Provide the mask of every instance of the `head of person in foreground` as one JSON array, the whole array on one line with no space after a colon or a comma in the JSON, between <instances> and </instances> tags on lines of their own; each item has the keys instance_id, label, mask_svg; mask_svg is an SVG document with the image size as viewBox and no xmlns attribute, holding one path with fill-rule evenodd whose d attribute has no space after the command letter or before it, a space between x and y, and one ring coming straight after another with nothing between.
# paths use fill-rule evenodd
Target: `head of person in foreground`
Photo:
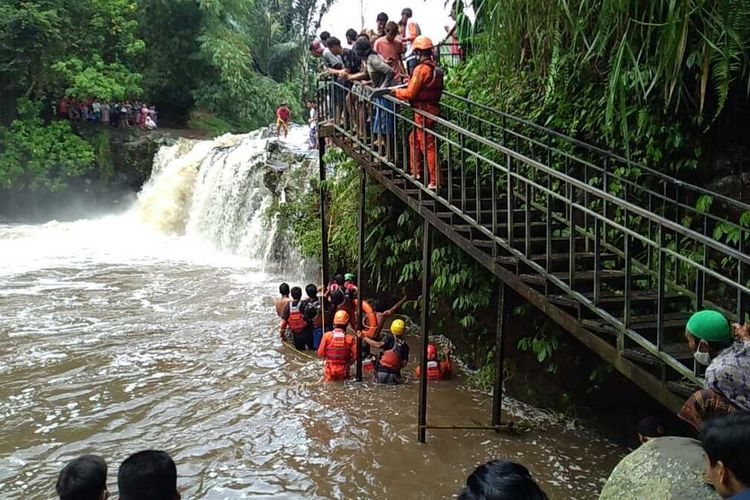
<instances>
[{"instance_id":1,"label":"head of person in foreground","mask_svg":"<svg viewBox=\"0 0 750 500\"><path fill-rule=\"evenodd\" d=\"M750 493L750 412L735 412L728 415L709 420L703 425L700 436L706 459L706 467L705 476L713 485L716 491L724 498L730 498L743 492Z\"/></svg>"},{"instance_id":2,"label":"head of person in foreground","mask_svg":"<svg viewBox=\"0 0 750 500\"><path fill-rule=\"evenodd\" d=\"M467 479L465 487L458 496L458 500L548 500L547 496L535 482L527 468L520 464L503 460L493 460L476 468Z\"/></svg>"},{"instance_id":3,"label":"head of person in foreground","mask_svg":"<svg viewBox=\"0 0 750 500\"><path fill-rule=\"evenodd\" d=\"M120 466L118 473L118 487L120 500L180 500L180 494L177 489L177 473L175 463L166 452L155 450L145 450L136 453L127 458Z\"/></svg>"}]
</instances>

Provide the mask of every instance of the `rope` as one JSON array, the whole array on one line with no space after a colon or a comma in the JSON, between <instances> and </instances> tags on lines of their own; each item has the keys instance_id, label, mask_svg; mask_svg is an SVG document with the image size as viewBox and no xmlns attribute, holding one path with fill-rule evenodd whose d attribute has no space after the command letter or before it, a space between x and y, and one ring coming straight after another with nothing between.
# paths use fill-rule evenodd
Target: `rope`
<instances>
[{"instance_id":1,"label":"rope","mask_svg":"<svg viewBox=\"0 0 750 500\"><path fill-rule=\"evenodd\" d=\"M319 361L319 358L305 351L301 351L297 350L294 346L287 341L282 341L282 345L290 350L295 353L299 355L315 361Z\"/></svg>"}]
</instances>

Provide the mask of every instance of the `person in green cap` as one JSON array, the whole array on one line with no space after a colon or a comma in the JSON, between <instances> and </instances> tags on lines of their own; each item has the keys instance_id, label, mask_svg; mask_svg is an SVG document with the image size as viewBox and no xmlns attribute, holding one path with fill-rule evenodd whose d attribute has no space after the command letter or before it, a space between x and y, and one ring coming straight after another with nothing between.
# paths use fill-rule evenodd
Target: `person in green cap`
<instances>
[{"instance_id":1,"label":"person in green cap","mask_svg":"<svg viewBox=\"0 0 750 500\"><path fill-rule=\"evenodd\" d=\"M732 328L726 318L720 312L709 310L703 310L692 315L686 326L685 337L696 361L706 367L704 388L690 396L678 415L697 430L703 422L711 418L724 415L737 410L750 410L750 344L747 340L748 327L735 324Z\"/></svg>"},{"instance_id":2,"label":"person in green cap","mask_svg":"<svg viewBox=\"0 0 750 500\"><path fill-rule=\"evenodd\" d=\"M349 300L353 300L357 298L358 294L358 288L356 284L356 279L354 274L350 273L344 273L344 290Z\"/></svg>"}]
</instances>

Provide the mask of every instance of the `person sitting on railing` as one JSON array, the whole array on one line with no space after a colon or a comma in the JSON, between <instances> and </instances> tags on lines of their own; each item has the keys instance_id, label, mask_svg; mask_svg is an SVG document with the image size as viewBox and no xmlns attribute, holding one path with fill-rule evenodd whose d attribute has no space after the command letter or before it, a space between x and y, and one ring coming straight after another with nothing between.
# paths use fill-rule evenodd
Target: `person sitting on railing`
<instances>
[{"instance_id":1,"label":"person sitting on railing","mask_svg":"<svg viewBox=\"0 0 750 500\"><path fill-rule=\"evenodd\" d=\"M750 330L747 325L734 325L734 338L727 319L717 311L705 310L693 314L687 323L685 335L695 360L706 367L704 388L693 394L685 403L678 416L697 430L701 424L711 418L727 414L739 410L750 410L750 343L747 339L750 335Z\"/></svg>"},{"instance_id":2,"label":"person sitting on railing","mask_svg":"<svg viewBox=\"0 0 750 500\"><path fill-rule=\"evenodd\" d=\"M361 36L355 43L353 51L363 62L363 67L361 72L344 76L347 80L364 82L369 81L375 89L394 86L394 71L382 57L373 51L369 40ZM394 135L394 113L393 102L383 97L374 97L372 100L374 107L372 126L372 133L377 136L374 146L379 149L386 148L387 137Z\"/></svg>"},{"instance_id":3,"label":"person sitting on railing","mask_svg":"<svg viewBox=\"0 0 750 500\"><path fill-rule=\"evenodd\" d=\"M428 169L428 189L437 189L437 152L434 134L427 132L435 128L435 121L424 116L421 112L425 112L439 117L440 111L439 103L443 89L443 71L432 62L433 46L432 42L427 36L419 36L414 42L414 51L419 61L410 80L407 88L394 90L393 94L396 98L409 101L414 111L414 121L416 125L409 135L410 157L410 165L411 175L417 179L422 179L423 163L422 157L425 156Z\"/></svg>"}]
</instances>

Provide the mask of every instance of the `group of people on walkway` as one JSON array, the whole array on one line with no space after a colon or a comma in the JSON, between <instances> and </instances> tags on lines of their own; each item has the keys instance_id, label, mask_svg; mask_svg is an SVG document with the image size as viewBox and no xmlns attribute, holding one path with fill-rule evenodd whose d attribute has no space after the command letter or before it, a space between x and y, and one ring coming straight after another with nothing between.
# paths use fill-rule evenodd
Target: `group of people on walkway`
<instances>
[{"instance_id":1,"label":"group of people on walkway","mask_svg":"<svg viewBox=\"0 0 750 500\"><path fill-rule=\"evenodd\" d=\"M433 118L440 115L440 101L444 86L444 71L435 64L436 47L430 38L421 34L419 25L413 18L411 8L403 8L399 23L391 21L386 13L382 12L376 17L376 28L364 30L358 33L352 29L348 30L345 37L348 47L344 48L340 39L325 31L309 46L313 57L320 58L325 69L322 74L333 79L332 105L337 122L343 123L354 133L362 137L372 136L376 137L374 146L383 154L395 159L396 111L393 100L385 96L408 102L414 111L414 125L408 137L409 149L409 172L414 179L423 180L430 190L439 186L437 149L433 130L436 124Z\"/></svg>"},{"instance_id":2,"label":"group of people on walkway","mask_svg":"<svg viewBox=\"0 0 750 500\"><path fill-rule=\"evenodd\" d=\"M101 124L115 127L128 128L135 127L147 130L155 130L158 126L157 110L155 106L146 104L139 101L119 101L115 102L101 101L89 98L84 100L72 99L66 96L54 103L54 113L59 119L77 122L86 122L92 124Z\"/></svg>"},{"instance_id":3,"label":"group of people on walkway","mask_svg":"<svg viewBox=\"0 0 750 500\"><path fill-rule=\"evenodd\" d=\"M325 360L323 372L325 381L342 381L350 378L352 365L361 358L363 373L372 374L376 382L387 384L399 384L404 382L403 371L409 360L410 349L405 339L406 325L404 319L394 317L407 299L403 297L391 308L381 311L363 299L361 305L363 319L359 320L360 300L355 276L350 273L339 274L324 288L311 283L305 287L306 298L302 298L302 288L282 283L279 288L280 297L276 302L276 311L281 320L279 331L280 338L291 343L298 351L312 350ZM449 379L453 372L450 350L444 349L442 360L435 345L428 345L427 376L430 380ZM361 338L363 347L359 353L357 338Z\"/></svg>"}]
</instances>

